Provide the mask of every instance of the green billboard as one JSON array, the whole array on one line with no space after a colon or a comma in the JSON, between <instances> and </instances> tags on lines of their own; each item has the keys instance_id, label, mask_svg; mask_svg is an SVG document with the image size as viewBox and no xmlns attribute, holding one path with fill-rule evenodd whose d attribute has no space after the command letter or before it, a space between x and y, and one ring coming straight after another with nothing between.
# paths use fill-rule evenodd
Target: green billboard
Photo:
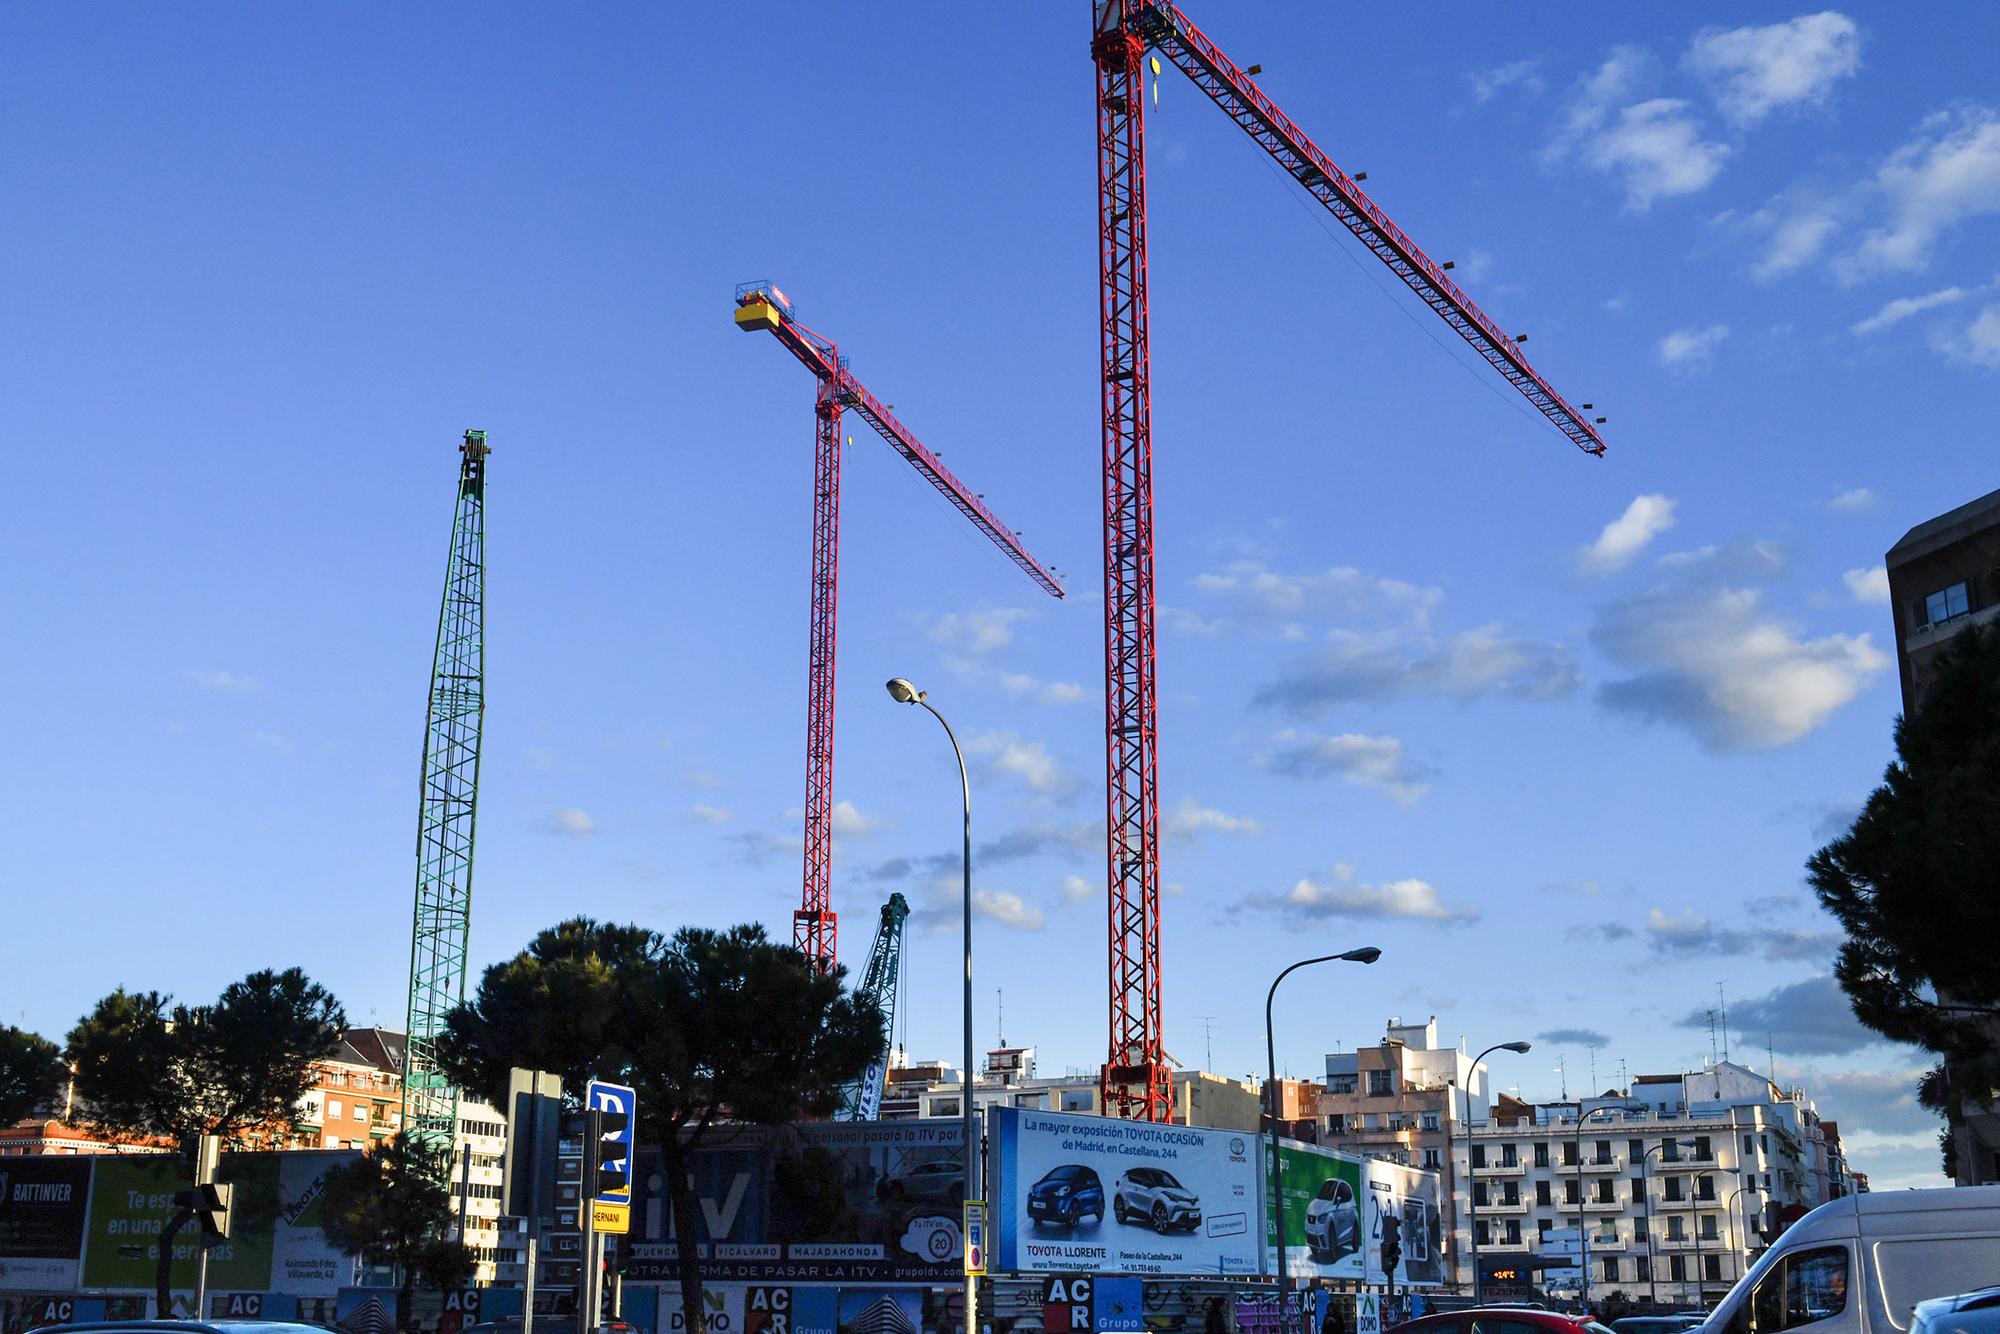
<instances>
[{"instance_id":1,"label":"green billboard","mask_svg":"<svg viewBox=\"0 0 2000 1334\"><path fill-rule=\"evenodd\" d=\"M1362 1174L1361 1160L1310 1145L1279 1141L1279 1193L1285 1235L1287 1272L1289 1276L1361 1280L1364 1276ZM1267 1210L1265 1230L1267 1250L1274 1255L1276 1242ZM1266 1268L1275 1271L1275 1257Z\"/></svg>"}]
</instances>

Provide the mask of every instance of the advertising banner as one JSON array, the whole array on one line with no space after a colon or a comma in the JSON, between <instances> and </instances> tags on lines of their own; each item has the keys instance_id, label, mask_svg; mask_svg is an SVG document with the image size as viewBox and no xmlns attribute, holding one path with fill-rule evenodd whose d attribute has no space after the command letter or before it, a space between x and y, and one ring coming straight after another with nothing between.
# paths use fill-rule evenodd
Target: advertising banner
<instances>
[{"instance_id":1,"label":"advertising banner","mask_svg":"<svg viewBox=\"0 0 2000 1334\"><path fill-rule=\"evenodd\" d=\"M704 1278L722 1284L962 1284L963 1123L953 1122L843 1122L717 1129L690 1158L689 1174L694 1184ZM681 1270L659 1149L642 1146L637 1156L628 1281L673 1284Z\"/></svg>"},{"instance_id":2,"label":"advertising banner","mask_svg":"<svg viewBox=\"0 0 2000 1334\"><path fill-rule=\"evenodd\" d=\"M70 1157L23 1157L0 1158L0 1289L69 1289L77 1286L90 1182L90 1159Z\"/></svg>"},{"instance_id":3,"label":"advertising banner","mask_svg":"<svg viewBox=\"0 0 2000 1334\"><path fill-rule=\"evenodd\" d=\"M1310 1145L1283 1140L1279 1141L1280 1195L1286 1243L1286 1265L1288 1277L1362 1280L1366 1274L1361 1242L1365 1226L1361 1159ZM1275 1245L1267 1208L1265 1230L1269 1255L1265 1271L1275 1274ZM1260 1141L1267 1156L1269 1140Z\"/></svg>"},{"instance_id":4,"label":"advertising banner","mask_svg":"<svg viewBox=\"0 0 2000 1334\"><path fill-rule=\"evenodd\" d=\"M209 1285L214 1291L285 1292L295 1295L334 1295L355 1271L352 1259L331 1248L319 1226L318 1199L327 1171L360 1155L351 1151L299 1151L283 1153L223 1154L216 1179L235 1184L231 1238L209 1249ZM154 1280L159 1236L175 1208L173 1195L186 1187L184 1163L172 1155L107 1155L92 1158L94 1173L85 1227L83 1287L150 1290ZM190 1223L174 1237L174 1287L192 1289L198 1229Z\"/></svg>"},{"instance_id":5,"label":"advertising banner","mask_svg":"<svg viewBox=\"0 0 2000 1334\"><path fill-rule=\"evenodd\" d=\"M1260 1263L1259 1192L1256 1138L1245 1133L997 1107L989 1115L989 1141L994 1145L992 1222L1000 1271L1148 1274L1256 1274Z\"/></svg>"},{"instance_id":6,"label":"advertising banner","mask_svg":"<svg viewBox=\"0 0 2000 1334\"><path fill-rule=\"evenodd\" d=\"M1440 1286L1444 1279L1439 1176L1434 1172L1371 1159L1363 1161L1364 1181L1363 1221L1366 1282L1379 1285L1387 1282L1380 1263L1385 1219L1396 1219L1400 1254L1394 1278L1397 1288Z\"/></svg>"}]
</instances>

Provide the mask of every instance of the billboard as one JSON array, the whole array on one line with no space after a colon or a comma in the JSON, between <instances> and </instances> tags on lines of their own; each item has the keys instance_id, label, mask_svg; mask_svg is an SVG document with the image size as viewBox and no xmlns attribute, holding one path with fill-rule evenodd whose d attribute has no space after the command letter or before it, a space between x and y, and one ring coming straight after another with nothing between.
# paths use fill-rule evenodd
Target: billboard
<instances>
[{"instance_id":1,"label":"billboard","mask_svg":"<svg viewBox=\"0 0 2000 1334\"><path fill-rule=\"evenodd\" d=\"M1364 1181L1362 1216L1367 1283L1376 1284L1387 1282L1379 1261L1384 1219L1392 1216L1399 1221L1400 1258L1394 1275L1397 1288L1441 1286L1445 1276L1438 1173L1371 1159L1362 1162Z\"/></svg>"},{"instance_id":2,"label":"billboard","mask_svg":"<svg viewBox=\"0 0 2000 1334\"><path fill-rule=\"evenodd\" d=\"M1280 1195L1286 1246L1285 1264L1289 1277L1361 1280L1366 1276L1363 1248L1367 1214L1362 1182L1363 1160L1311 1145L1283 1140L1279 1142ZM1267 1272L1275 1273L1275 1236L1266 1209L1265 1239L1272 1257L1266 1264ZM1268 1165L1269 1139L1262 1139L1264 1163Z\"/></svg>"},{"instance_id":3,"label":"billboard","mask_svg":"<svg viewBox=\"0 0 2000 1334\"><path fill-rule=\"evenodd\" d=\"M716 1127L689 1157L688 1170L694 1186L703 1276L718 1283L781 1284L946 1284L962 1281L960 1215L964 1194L963 1123L934 1121L804 1123L778 1127ZM680 1266L662 1158L656 1145L638 1151L627 1281L669 1284L679 1280Z\"/></svg>"},{"instance_id":4,"label":"billboard","mask_svg":"<svg viewBox=\"0 0 2000 1334\"><path fill-rule=\"evenodd\" d=\"M1259 1269L1262 1229L1253 1225L1260 1211L1258 1140L1247 1133L997 1107L989 1115L989 1142L993 1144L993 1223L999 1267L1002 1271L1146 1274L1255 1274Z\"/></svg>"},{"instance_id":5,"label":"billboard","mask_svg":"<svg viewBox=\"0 0 2000 1334\"><path fill-rule=\"evenodd\" d=\"M0 1159L0 1289L33 1289L70 1290L77 1285L91 1175L90 1158L26 1156Z\"/></svg>"}]
</instances>

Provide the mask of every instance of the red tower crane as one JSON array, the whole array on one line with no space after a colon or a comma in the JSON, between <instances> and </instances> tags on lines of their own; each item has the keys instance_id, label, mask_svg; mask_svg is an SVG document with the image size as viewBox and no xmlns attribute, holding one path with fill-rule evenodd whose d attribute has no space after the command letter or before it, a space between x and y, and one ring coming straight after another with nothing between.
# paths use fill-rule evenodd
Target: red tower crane
<instances>
[{"instance_id":1,"label":"red tower crane","mask_svg":"<svg viewBox=\"0 0 2000 1334\"><path fill-rule=\"evenodd\" d=\"M815 375L817 383L815 411L815 467L808 684L807 753L802 907L794 914L795 945L823 968L831 968L837 959L837 913L832 909L830 875L839 529L841 420L845 410L852 408L961 513L1048 594L1061 599L1065 593L1053 574L1026 551L1017 533L1007 527L852 374L834 342L796 322L790 300L770 282L752 282L737 287L735 321L744 331L768 331Z\"/></svg>"},{"instance_id":2,"label":"red tower crane","mask_svg":"<svg viewBox=\"0 0 2000 1334\"><path fill-rule=\"evenodd\" d=\"M1098 146L1103 481L1105 524L1106 707L1110 1000L1109 1054L1100 1079L1107 1113L1157 1121L1171 1116L1172 1096L1162 1037L1155 662L1155 616L1143 84L1144 54L1150 47L1178 68L1576 445L1594 456L1605 451L1594 420L1574 409L1530 366L1515 338L1507 335L1397 226L1280 109L1169 0L1093 0Z\"/></svg>"}]
</instances>

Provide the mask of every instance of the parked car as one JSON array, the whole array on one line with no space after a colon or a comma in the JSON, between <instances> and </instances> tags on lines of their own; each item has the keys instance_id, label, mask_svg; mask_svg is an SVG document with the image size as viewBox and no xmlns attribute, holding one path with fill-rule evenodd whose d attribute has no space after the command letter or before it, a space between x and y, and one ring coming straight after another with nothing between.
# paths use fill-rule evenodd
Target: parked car
<instances>
[{"instance_id":1,"label":"parked car","mask_svg":"<svg viewBox=\"0 0 2000 1334\"><path fill-rule=\"evenodd\" d=\"M1101 1222L1105 1212L1105 1199L1100 1177L1093 1168L1076 1164L1065 1164L1054 1168L1029 1187L1027 1193L1027 1212L1032 1222L1074 1226L1089 1217Z\"/></svg>"},{"instance_id":2,"label":"parked car","mask_svg":"<svg viewBox=\"0 0 2000 1334\"><path fill-rule=\"evenodd\" d=\"M945 1159L917 1163L899 1173L885 1176L877 1189L884 1200L956 1201L964 1198L964 1167L961 1162Z\"/></svg>"},{"instance_id":3,"label":"parked car","mask_svg":"<svg viewBox=\"0 0 2000 1334\"><path fill-rule=\"evenodd\" d=\"M1352 1186L1344 1179L1332 1178L1325 1181L1313 1199L1307 1206L1304 1229L1309 1249L1316 1259L1335 1260L1358 1250L1360 1245L1360 1217Z\"/></svg>"},{"instance_id":4,"label":"parked car","mask_svg":"<svg viewBox=\"0 0 2000 1334\"><path fill-rule=\"evenodd\" d=\"M2000 1286L1992 1286L1961 1294L1923 1300L1916 1304L1909 1334L2000 1334Z\"/></svg>"},{"instance_id":5,"label":"parked car","mask_svg":"<svg viewBox=\"0 0 2000 1334\"><path fill-rule=\"evenodd\" d=\"M1789 1226L1720 1303L1702 1329L1707 1334L1771 1334L1810 1323L1814 1334L1890 1334L1909 1325L1912 1308L1929 1299L1970 1293L2000 1276L2000 1185L1866 1193L1848 1196L1817 1207ZM1953 1328L1948 1317L1931 1334L1948 1334Z\"/></svg>"},{"instance_id":6,"label":"parked car","mask_svg":"<svg viewBox=\"0 0 2000 1334\"><path fill-rule=\"evenodd\" d=\"M1618 1334L1682 1334L1699 1326L1703 1321L1703 1316L1682 1313L1659 1316L1637 1316L1623 1317L1611 1322L1610 1328Z\"/></svg>"},{"instance_id":7,"label":"parked car","mask_svg":"<svg viewBox=\"0 0 2000 1334\"><path fill-rule=\"evenodd\" d=\"M533 1334L577 1334L577 1317L573 1314L538 1313L533 1323ZM523 1320L518 1316L509 1316L464 1327L462 1334L521 1334ZM600 1323L593 1334L641 1334L636 1328L627 1322L615 1319Z\"/></svg>"},{"instance_id":8,"label":"parked car","mask_svg":"<svg viewBox=\"0 0 2000 1334\"><path fill-rule=\"evenodd\" d=\"M1165 1233L1178 1227L1192 1231L1199 1228L1202 1216L1198 1197L1181 1184L1171 1173L1159 1168L1132 1168L1120 1176L1114 1190L1113 1213L1118 1222L1123 1223L1137 1219L1149 1223L1157 1233Z\"/></svg>"},{"instance_id":9,"label":"parked car","mask_svg":"<svg viewBox=\"0 0 2000 1334\"><path fill-rule=\"evenodd\" d=\"M1572 1316L1526 1306L1488 1306L1424 1316L1393 1327L1392 1334L1611 1334L1610 1328L1584 1317Z\"/></svg>"}]
</instances>

